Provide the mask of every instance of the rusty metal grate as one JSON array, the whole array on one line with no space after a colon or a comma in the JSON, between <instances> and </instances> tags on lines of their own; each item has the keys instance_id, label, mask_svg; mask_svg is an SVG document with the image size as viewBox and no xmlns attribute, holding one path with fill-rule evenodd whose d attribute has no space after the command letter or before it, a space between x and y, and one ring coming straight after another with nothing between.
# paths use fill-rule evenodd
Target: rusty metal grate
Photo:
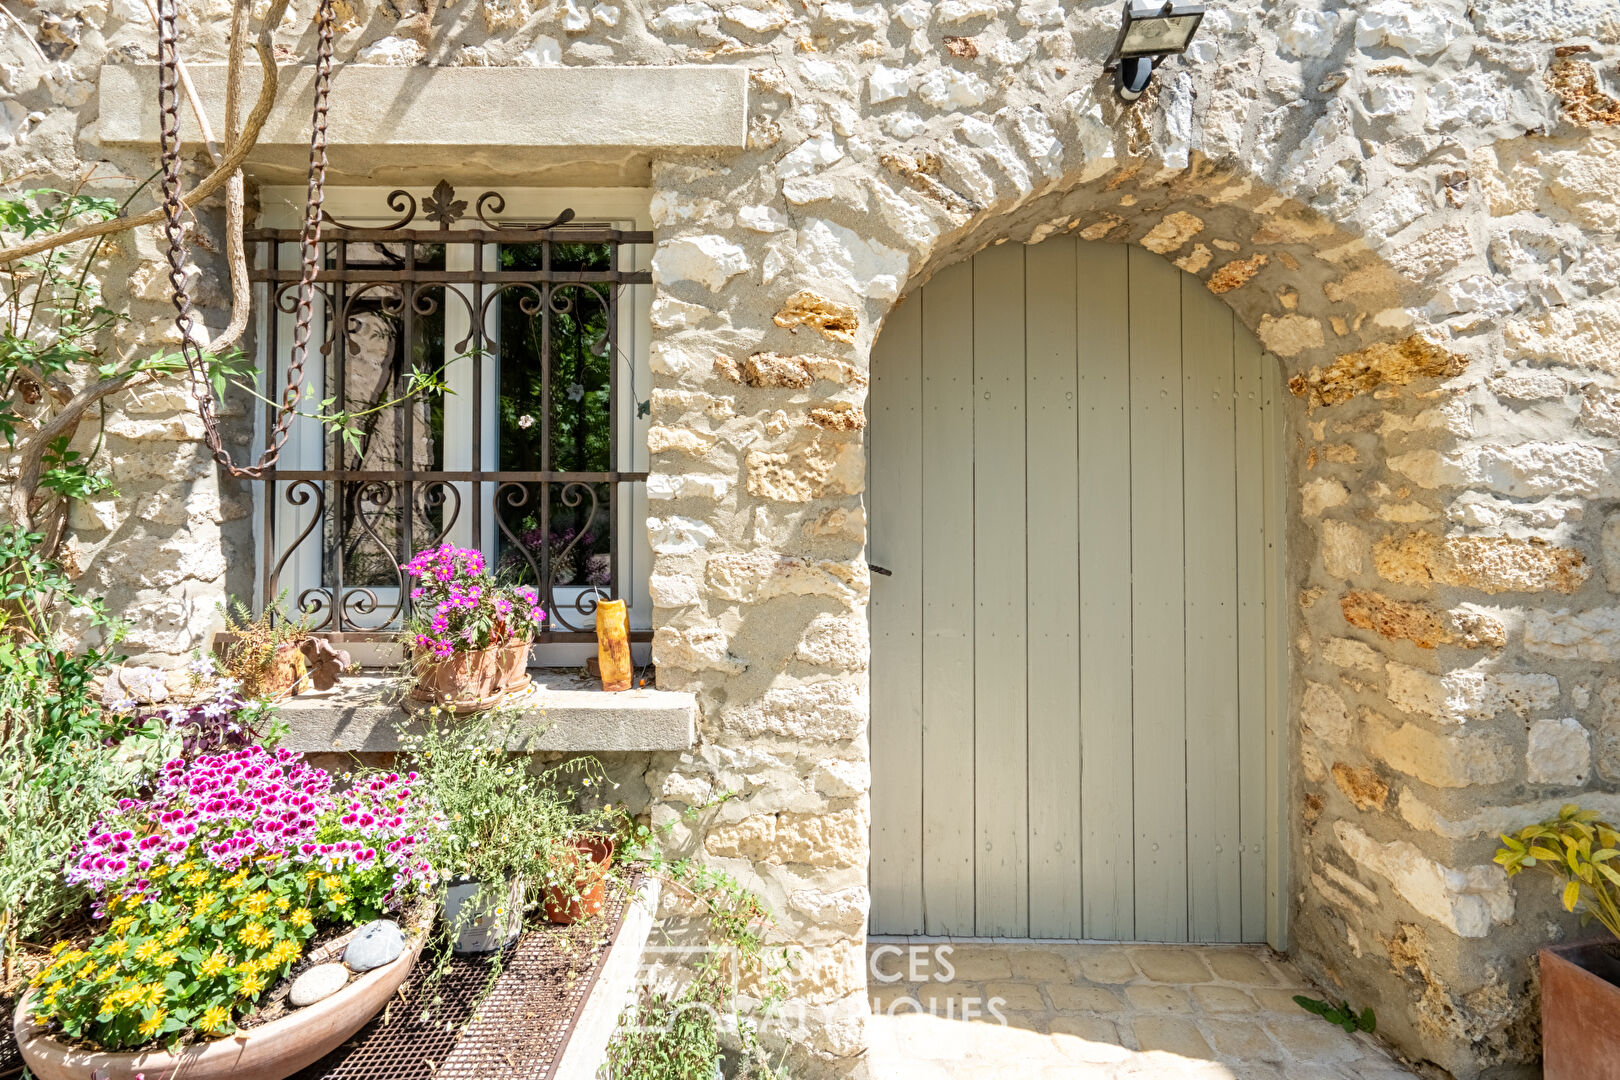
<instances>
[{"instance_id":1,"label":"rusty metal grate","mask_svg":"<svg viewBox=\"0 0 1620 1080\"><path fill-rule=\"evenodd\" d=\"M493 190L477 197L472 224L465 200L443 181L423 202L402 188L386 198L394 222L378 226L345 225L329 218L322 234L316 286L318 321L308 367L311 398L350 417L346 432L299 417L280 462L263 476L260 581L266 607L286 591L289 605L321 632L393 632L411 612L410 584L399 567L418 551L449 541L483 551L503 578L537 588L548 616L540 642L593 642L597 598L627 595L636 548L625 525L640 520L646 471L637 471L649 416L632 351L634 304L626 304L626 290L651 283L650 271L630 269L634 249L652 244L652 233L574 221L571 209L544 224L500 219L506 200ZM299 230L249 229L265 320L265 364L275 385L287 360L284 338L301 271L289 262ZM406 397L416 373L440 373L453 393ZM278 407L267 402L264 423L274 423ZM636 627L631 638L650 641L650 628Z\"/></svg>"},{"instance_id":2,"label":"rusty metal grate","mask_svg":"<svg viewBox=\"0 0 1620 1080\"><path fill-rule=\"evenodd\" d=\"M485 996L492 960L456 956L433 991L440 999L430 1022L422 1021L424 977L438 959L427 954L387 1009L338 1050L296 1075L298 1080L550 1080L623 921L625 905L641 884L633 880L627 889L611 889L601 920L570 927L550 926L525 933L508 951L494 987Z\"/></svg>"}]
</instances>

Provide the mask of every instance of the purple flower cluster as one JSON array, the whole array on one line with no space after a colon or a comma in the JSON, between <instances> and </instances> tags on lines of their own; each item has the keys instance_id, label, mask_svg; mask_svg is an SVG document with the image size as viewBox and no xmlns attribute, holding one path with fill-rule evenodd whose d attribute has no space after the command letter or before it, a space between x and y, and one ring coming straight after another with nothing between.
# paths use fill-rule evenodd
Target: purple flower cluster
<instances>
[{"instance_id":1,"label":"purple flower cluster","mask_svg":"<svg viewBox=\"0 0 1620 1080\"><path fill-rule=\"evenodd\" d=\"M148 884L141 876L161 859L173 867L189 857L202 857L218 868L234 869L249 859L284 856L316 836L322 815L333 808L330 775L309 765L296 753L253 746L217 756L205 756L190 762L177 758L164 765L152 800L121 799L115 821L101 823L78 852L67 870L67 880L102 893L122 884L143 892Z\"/></svg>"},{"instance_id":2,"label":"purple flower cluster","mask_svg":"<svg viewBox=\"0 0 1620 1080\"><path fill-rule=\"evenodd\" d=\"M329 872L350 865L362 870L379 862L393 869L395 888L414 881L426 886L437 880L428 862L414 856L416 810L409 786L415 775L403 780L396 774L374 778L351 795L342 813L331 791L331 776L292 751L254 746L189 762L179 758L165 764L151 800L123 799L111 820L100 822L89 838L72 853L65 877L96 892L144 893L152 886L147 874L160 859L172 867L188 860L203 861L218 869L232 872L248 863L318 863Z\"/></svg>"},{"instance_id":3,"label":"purple flower cluster","mask_svg":"<svg viewBox=\"0 0 1620 1080\"><path fill-rule=\"evenodd\" d=\"M545 619L536 590L526 585L508 589L497 585L487 571L482 552L447 545L420 553L400 568L418 582L410 590L414 611L406 627L417 650L438 660L449 660L457 651L480 649L510 641L529 641Z\"/></svg>"},{"instance_id":4,"label":"purple flower cluster","mask_svg":"<svg viewBox=\"0 0 1620 1080\"><path fill-rule=\"evenodd\" d=\"M413 801L412 787L420 780L419 774L411 772L402 777L396 773L377 776L347 793L347 801L340 809L339 824L347 831L357 833L367 842L381 845L383 864L395 870L395 889L413 882L426 889L438 880L432 865L417 851L421 839L417 833L419 804ZM373 848L368 848L362 853L367 860L376 856ZM323 852L322 858L339 854Z\"/></svg>"}]
</instances>

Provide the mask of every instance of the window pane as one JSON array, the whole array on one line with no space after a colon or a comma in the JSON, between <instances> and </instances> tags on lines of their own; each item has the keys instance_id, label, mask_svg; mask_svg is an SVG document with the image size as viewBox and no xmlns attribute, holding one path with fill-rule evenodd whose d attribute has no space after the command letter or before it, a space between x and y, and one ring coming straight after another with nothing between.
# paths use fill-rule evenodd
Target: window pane
<instances>
[{"instance_id":1,"label":"window pane","mask_svg":"<svg viewBox=\"0 0 1620 1080\"><path fill-rule=\"evenodd\" d=\"M413 369L434 371L444 364L445 292L443 285L411 287L396 283L357 281L344 284L343 338L330 333L324 344L326 391L350 417L345 434L327 433L327 465L348 470L433 470L443 468L443 398L419 395L397 405ZM327 580L335 579L339 561L345 586L390 587L398 584L397 565L444 529L443 493L421 485L385 480L330 484L328 496L340 509L326 517ZM345 253L345 267L352 272L404 270L412 253L418 270L443 270L446 261L444 245L417 245L410 254L404 244L351 243Z\"/></svg>"},{"instance_id":2,"label":"window pane","mask_svg":"<svg viewBox=\"0 0 1620 1080\"><path fill-rule=\"evenodd\" d=\"M501 470L597 473L613 470L611 449L613 344L610 332L610 283L554 284L544 298L528 287L509 288L502 296L500 323L499 453ZM507 575L531 581L549 554L553 584L557 586L610 586L609 495L607 485L558 482L498 498L497 511L518 544L503 534L496 564ZM612 248L602 244L556 243L550 246L552 272L611 270ZM500 250L502 270L542 270L543 245L507 245Z\"/></svg>"}]
</instances>

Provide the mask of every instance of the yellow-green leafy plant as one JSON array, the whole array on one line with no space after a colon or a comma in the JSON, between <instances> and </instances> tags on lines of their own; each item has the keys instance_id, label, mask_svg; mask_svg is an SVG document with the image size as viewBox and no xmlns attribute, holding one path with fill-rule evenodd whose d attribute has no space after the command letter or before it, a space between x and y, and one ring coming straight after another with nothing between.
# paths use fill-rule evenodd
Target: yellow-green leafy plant
<instances>
[{"instance_id":1,"label":"yellow-green leafy plant","mask_svg":"<svg viewBox=\"0 0 1620 1080\"><path fill-rule=\"evenodd\" d=\"M1561 900L1566 910L1573 912L1580 908L1585 914L1598 920L1614 936L1620 939L1620 865L1620 829L1599 819L1597 811L1585 811L1573 804L1564 806L1555 819L1523 829L1513 836L1503 835L1495 859L1511 877L1528 868L1539 868L1565 881Z\"/></svg>"}]
</instances>

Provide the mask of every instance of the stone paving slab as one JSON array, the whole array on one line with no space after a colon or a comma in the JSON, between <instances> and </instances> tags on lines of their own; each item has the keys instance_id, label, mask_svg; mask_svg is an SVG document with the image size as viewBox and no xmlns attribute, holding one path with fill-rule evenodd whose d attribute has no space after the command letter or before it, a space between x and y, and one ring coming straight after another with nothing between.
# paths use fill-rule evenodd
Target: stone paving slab
<instances>
[{"instance_id":1,"label":"stone paving slab","mask_svg":"<svg viewBox=\"0 0 1620 1080\"><path fill-rule=\"evenodd\" d=\"M937 939L882 938L870 943L868 982L873 1011L869 1057L872 1080L1119 1080L1151 1077L1166 1080L1401 1080L1413 1077L1373 1036L1347 1033L1298 1009L1293 994L1322 995L1287 961L1266 947L954 942Z\"/></svg>"}]
</instances>

